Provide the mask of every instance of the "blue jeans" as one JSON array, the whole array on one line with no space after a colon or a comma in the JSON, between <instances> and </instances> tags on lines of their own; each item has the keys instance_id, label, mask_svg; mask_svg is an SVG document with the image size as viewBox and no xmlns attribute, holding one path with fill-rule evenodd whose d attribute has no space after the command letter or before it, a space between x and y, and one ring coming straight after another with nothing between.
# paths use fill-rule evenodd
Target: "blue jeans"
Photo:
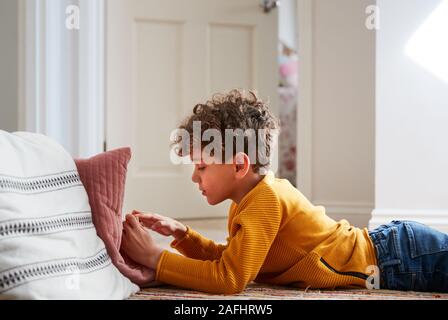
<instances>
[{"instance_id":1,"label":"blue jeans","mask_svg":"<svg viewBox=\"0 0 448 320\"><path fill-rule=\"evenodd\" d=\"M384 289L441 292L448 292L448 235L433 229L423 224L411 221L393 221L390 223L379 227L369 232L370 237L376 250L377 261L380 272L380 287Z\"/></svg>"}]
</instances>

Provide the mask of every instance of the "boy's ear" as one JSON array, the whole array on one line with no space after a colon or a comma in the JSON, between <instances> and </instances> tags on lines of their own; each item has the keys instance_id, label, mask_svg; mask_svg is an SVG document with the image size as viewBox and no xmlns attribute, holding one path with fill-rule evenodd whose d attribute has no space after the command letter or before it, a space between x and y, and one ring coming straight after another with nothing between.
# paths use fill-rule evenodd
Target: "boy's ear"
<instances>
[{"instance_id":1,"label":"boy's ear","mask_svg":"<svg viewBox=\"0 0 448 320\"><path fill-rule=\"evenodd\" d=\"M250 169L250 165L251 165L248 155L242 152L238 152L234 157L234 161L236 177L239 178L244 178Z\"/></svg>"}]
</instances>

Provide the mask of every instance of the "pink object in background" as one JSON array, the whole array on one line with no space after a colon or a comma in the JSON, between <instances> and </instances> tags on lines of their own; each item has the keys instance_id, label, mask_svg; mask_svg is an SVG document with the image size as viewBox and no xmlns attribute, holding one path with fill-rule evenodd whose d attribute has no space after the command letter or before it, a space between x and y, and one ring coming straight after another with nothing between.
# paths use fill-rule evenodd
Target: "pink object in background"
<instances>
[{"instance_id":1,"label":"pink object in background","mask_svg":"<svg viewBox=\"0 0 448 320\"><path fill-rule=\"evenodd\" d=\"M146 286L150 284L154 271L138 264L125 255L120 252L123 226L122 223L122 208L124 195L127 167L129 161L131 157L131 152L130 148L121 148L114 150L102 153L88 159L76 159L75 162L82 182L87 192L92 213L92 219L98 235L104 242L108 253L111 258L113 263L121 273L139 286Z\"/></svg>"},{"instance_id":2,"label":"pink object in background","mask_svg":"<svg viewBox=\"0 0 448 320\"><path fill-rule=\"evenodd\" d=\"M298 85L298 60L294 60L292 59L280 65L279 69L280 75L280 84L283 86L292 86L297 87Z\"/></svg>"},{"instance_id":3,"label":"pink object in background","mask_svg":"<svg viewBox=\"0 0 448 320\"><path fill-rule=\"evenodd\" d=\"M298 61L296 60L291 60L280 65L280 72L282 76L286 77L292 75L296 75L298 72Z\"/></svg>"}]
</instances>

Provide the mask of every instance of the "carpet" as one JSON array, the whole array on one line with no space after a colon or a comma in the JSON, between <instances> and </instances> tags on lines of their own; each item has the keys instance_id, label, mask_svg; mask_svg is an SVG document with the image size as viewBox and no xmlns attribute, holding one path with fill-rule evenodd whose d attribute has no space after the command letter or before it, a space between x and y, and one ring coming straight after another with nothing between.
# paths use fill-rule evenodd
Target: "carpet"
<instances>
[{"instance_id":1,"label":"carpet","mask_svg":"<svg viewBox=\"0 0 448 320\"><path fill-rule=\"evenodd\" d=\"M435 293L404 291L382 290L353 289L341 290L321 290L309 289L307 290L294 288L256 284L250 284L243 292L233 295L223 295L209 294L201 292L181 289L171 286L161 286L143 289L130 297L129 300L213 300L448 300L448 294L440 293Z\"/></svg>"}]
</instances>

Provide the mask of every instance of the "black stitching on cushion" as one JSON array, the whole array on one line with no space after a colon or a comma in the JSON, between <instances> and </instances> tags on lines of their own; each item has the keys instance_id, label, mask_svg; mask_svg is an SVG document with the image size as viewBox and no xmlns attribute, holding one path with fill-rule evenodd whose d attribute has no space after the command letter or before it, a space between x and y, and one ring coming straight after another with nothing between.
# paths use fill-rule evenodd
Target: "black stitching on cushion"
<instances>
[{"instance_id":1,"label":"black stitching on cushion","mask_svg":"<svg viewBox=\"0 0 448 320\"><path fill-rule=\"evenodd\" d=\"M63 187L70 187L80 185L81 181L79 176L77 173L69 172L61 173L52 177L42 177L24 178L12 177L0 176L0 192L23 193L37 193L53 191L56 189L59 189Z\"/></svg>"},{"instance_id":2,"label":"black stitching on cushion","mask_svg":"<svg viewBox=\"0 0 448 320\"><path fill-rule=\"evenodd\" d=\"M67 275L67 271L75 269L81 274L84 273L89 273L106 266L112 262L105 249L103 249L94 256L87 258L80 258L48 261L31 265L17 267L11 270L0 272L0 293L21 285L27 282L43 278L49 278L63 275Z\"/></svg>"},{"instance_id":3,"label":"black stitching on cushion","mask_svg":"<svg viewBox=\"0 0 448 320\"><path fill-rule=\"evenodd\" d=\"M37 218L18 221L7 221L0 224L0 240L4 239L8 237L27 236L37 235L43 233L65 231L76 229L93 227L92 217L90 211L85 212L67 213L61 215L50 217Z\"/></svg>"}]
</instances>

